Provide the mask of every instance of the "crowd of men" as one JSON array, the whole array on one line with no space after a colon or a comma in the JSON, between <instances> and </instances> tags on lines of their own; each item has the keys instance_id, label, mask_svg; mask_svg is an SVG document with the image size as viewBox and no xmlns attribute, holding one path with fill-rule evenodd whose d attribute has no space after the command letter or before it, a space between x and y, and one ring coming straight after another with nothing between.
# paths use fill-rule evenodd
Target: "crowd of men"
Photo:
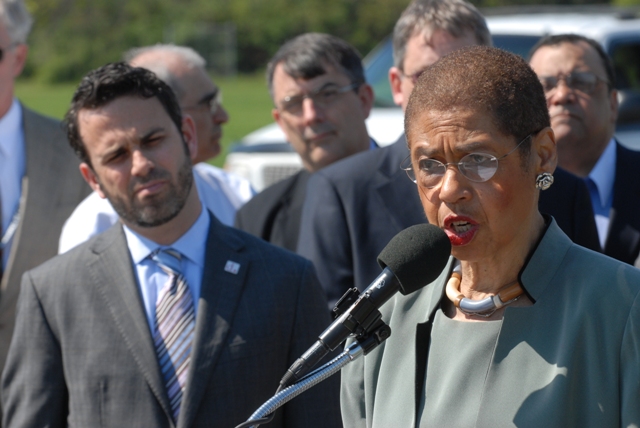
<instances>
[{"instance_id":1,"label":"crowd of men","mask_svg":"<svg viewBox=\"0 0 640 428\"><path fill-rule=\"evenodd\" d=\"M287 368L307 349L330 322L329 308L352 286L362 290L381 272L375 258L396 232L426 221L416 188L400 167L409 154L404 136L383 149L368 135L365 124L375 96L365 79L360 54L345 41L327 34L305 33L285 43L267 65L267 80L274 107L271 113L302 160L304 170L256 195L247 181L205 163L220 153L221 128L230 118L221 103L220 90L207 74L205 60L190 47L159 45L131 49L121 61L90 71L80 82L62 125L25 108L14 96L14 84L25 63L32 20L22 0L0 0L0 352L2 420L5 427L72 426L236 427L276 391ZM528 61L541 80L557 142L559 166L550 189L541 193L540 211L550 214L574 242L636 266L640 265L640 176L634 168L640 154L621 146L614 137L617 108L614 71L609 58L597 43L580 35L545 36L532 50ZM399 18L393 32L394 63L388 74L394 100L404 110L420 72L448 53L468 45L492 45L485 18L465 0L414 0ZM340 427L339 379L335 375L284 406L267 426L294 427Z\"/></svg>"}]
</instances>

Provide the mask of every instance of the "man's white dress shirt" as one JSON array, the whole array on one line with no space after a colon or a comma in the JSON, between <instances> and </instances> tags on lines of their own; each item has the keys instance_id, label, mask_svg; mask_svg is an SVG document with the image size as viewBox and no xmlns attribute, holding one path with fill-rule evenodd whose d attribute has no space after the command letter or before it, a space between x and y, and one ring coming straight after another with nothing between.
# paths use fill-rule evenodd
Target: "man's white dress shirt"
<instances>
[{"instance_id":1,"label":"man's white dress shirt","mask_svg":"<svg viewBox=\"0 0 640 428\"><path fill-rule=\"evenodd\" d=\"M248 180L226 172L221 169L205 163L199 163L194 166L194 182L197 188L202 205L209 210L224 224L232 226L237 209L249 200L255 193ZM118 216L107 199L103 199L94 192L79 204L66 222L62 230L59 246L59 253L63 253L106 230L118 221Z\"/></svg>"}]
</instances>

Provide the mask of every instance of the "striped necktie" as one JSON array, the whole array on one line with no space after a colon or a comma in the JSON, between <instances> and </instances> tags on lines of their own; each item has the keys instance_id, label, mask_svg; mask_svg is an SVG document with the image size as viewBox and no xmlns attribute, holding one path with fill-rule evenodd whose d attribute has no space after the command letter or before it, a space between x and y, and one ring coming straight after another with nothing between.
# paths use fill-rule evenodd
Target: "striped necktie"
<instances>
[{"instance_id":1,"label":"striped necktie","mask_svg":"<svg viewBox=\"0 0 640 428\"><path fill-rule=\"evenodd\" d=\"M188 285L180 270L180 255L176 250L166 249L155 253L151 257L169 277L168 281L161 289L157 299L156 308L156 330L154 334L154 341L160 367L165 383L175 423L178 419L183 393L185 388L195 327L194 305L192 296Z\"/></svg>"}]
</instances>

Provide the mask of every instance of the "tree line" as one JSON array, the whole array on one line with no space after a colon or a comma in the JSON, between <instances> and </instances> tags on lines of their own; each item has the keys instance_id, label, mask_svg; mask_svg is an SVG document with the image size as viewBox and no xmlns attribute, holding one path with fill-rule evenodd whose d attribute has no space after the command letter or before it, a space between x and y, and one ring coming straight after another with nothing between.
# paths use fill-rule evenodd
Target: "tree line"
<instances>
[{"instance_id":1,"label":"tree line","mask_svg":"<svg viewBox=\"0 0 640 428\"><path fill-rule=\"evenodd\" d=\"M113 0L27 0L27 5L36 20L30 38L30 52L25 74L44 82L75 81L89 70L105 63L121 59L122 53L129 48L163 42L171 42L190 45L200 51L205 50L213 43L213 53L206 57L213 63L222 62L227 57L234 65L233 70L243 73L260 70L283 42L301 33L311 31L326 32L347 39L364 55L391 32L398 17L410 0ZM596 2L588 0L471 0L479 8L525 4L590 4ZM620 5L639 4L640 0L613 0ZM225 57L221 56L220 45L225 49Z\"/></svg>"}]
</instances>

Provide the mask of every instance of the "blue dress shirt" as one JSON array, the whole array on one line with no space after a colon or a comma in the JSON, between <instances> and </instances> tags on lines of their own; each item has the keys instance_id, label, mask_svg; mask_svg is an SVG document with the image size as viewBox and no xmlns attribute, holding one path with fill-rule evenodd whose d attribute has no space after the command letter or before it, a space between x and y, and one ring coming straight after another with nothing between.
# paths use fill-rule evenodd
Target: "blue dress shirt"
<instances>
[{"instance_id":1,"label":"blue dress shirt","mask_svg":"<svg viewBox=\"0 0 640 428\"><path fill-rule=\"evenodd\" d=\"M153 336L155 329L155 319L157 296L169 277L149 256L159 248L171 248L179 252L182 256L181 262L182 272L188 284L193 297L195 314L197 317L198 301L200 294L202 277L204 266L206 243L210 221L208 210L203 208L198 218L188 231L172 244L168 246L162 246L138 234L124 225L124 230L128 247L132 257L133 265L137 278L150 330Z\"/></svg>"},{"instance_id":2,"label":"blue dress shirt","mask_svg":"<svg viewBox=\"0 0 640 428\"><path fill-rule=\"evenodd\" d=\"M592 205L600 243L603 250L605 245L608 234L612 204L616 165L616 144L614 139L611 139L601 156L585 180L590 193Z\"/></svg>"},{"instance_id":3,"label":"blue dress shirt","mask_svg":"<svg viewBox=\"0 0 640 428\"><path fill-rule=\"evenodd\" d=\"M18 101L14 99L10 109L0 120L0 199L2 208L0 216L2 236L4 235L18 210L21 193L21 186L26 167L26 156L24 136L22 110ZM5 267L9 256L12 240L8 240L6 247L3 249L2 266Z\"/></svg>"}]
</instances>

